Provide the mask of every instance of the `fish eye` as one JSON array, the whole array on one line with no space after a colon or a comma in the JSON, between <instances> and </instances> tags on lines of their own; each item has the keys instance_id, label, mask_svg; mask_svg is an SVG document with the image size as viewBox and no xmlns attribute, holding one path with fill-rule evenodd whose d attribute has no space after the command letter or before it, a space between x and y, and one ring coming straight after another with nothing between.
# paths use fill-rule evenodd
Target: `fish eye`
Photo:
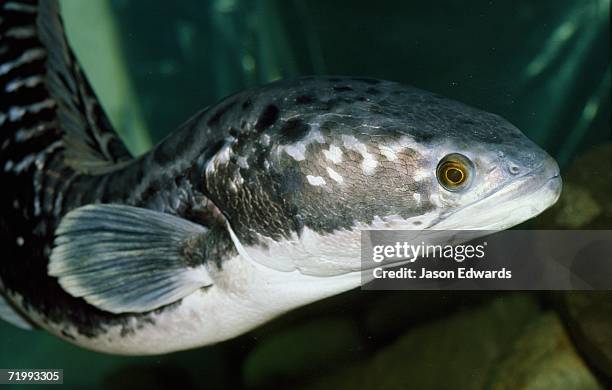
<instances>
[{"instance_id":1,"label":"fish eye","mask_svg":"<svg viewBox=\"0 0 612 390\"><path fill-rule=\"evenodd\" d=\"M436 170L436 174L438 181L442 187L449 191L455 192L465 189L470 184L473 171L473 164L465 155L454 153L445 156L439 163Z\"/></svg>"}]
</instances>

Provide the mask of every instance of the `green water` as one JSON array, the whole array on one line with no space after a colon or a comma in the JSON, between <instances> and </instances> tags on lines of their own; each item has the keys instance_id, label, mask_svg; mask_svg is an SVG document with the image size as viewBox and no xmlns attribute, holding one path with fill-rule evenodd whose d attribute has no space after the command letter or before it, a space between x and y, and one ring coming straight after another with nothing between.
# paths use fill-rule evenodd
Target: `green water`
<instances>
[{"instance_id":1,"label":"green water","mask_svg":"<svg viewBox=\"0 0 612 390\"><path fill-rule=\"evenodd\" d=\"M259 0L104 1L62 0L69 37L113 122L135 154L142 153L198 110L231 93L272 80L310 74L332 74L377 77L414 85L498 114L511 121L559 161L564 179L564 193L556 206L529 224L549 228L612 228L612 140L610 118L610 0L457 1L453 0L424 2L344 0L337 1ZM82 350L42 332L25 332L0 322L0 367L64 368L66 387L123 389L182 388L186 389L298 387L307 388L433 388L538 388L578 389L603 387L612 372L612 295L606 292L589 294L372 292L355 291L302 308L239 338L219 345L157 357L116 357Z\"/></svg>"}]
</instances>

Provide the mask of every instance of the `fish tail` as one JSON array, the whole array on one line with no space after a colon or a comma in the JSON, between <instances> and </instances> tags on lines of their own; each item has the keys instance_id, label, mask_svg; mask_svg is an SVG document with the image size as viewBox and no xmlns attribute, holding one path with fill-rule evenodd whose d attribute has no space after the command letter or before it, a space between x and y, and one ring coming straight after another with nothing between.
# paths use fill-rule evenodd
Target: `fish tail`
<instances>
[{"instance_id":1,"label":"fish tail","mask_svg":"<svg viewBox=\"0 0 612 390\"><path fill-rule=\"evenodd\" d=\"M132 161L132 157L111 126L66 40L57 0L0 0L0 252L0 294L10 297L9 292L30 298L30 303L49 315L48 310L61 310L47 304L52 297L58 307L71 298L61 290L56 280L47 276L47 264L52 245L55 227L67 210L78 206L84 196L97 190L93 184L106 180L107 174Z\"/></svg>"},{"instance_id":2,"label":"fish tail","mask_svg":"<svg viewBox=\"0 0 612 390\"><path fill-rule=\"evenodd\" d=\"M26 176L32 179L36 164L42 162L44 153L50 157L62 150L62 135L57 125L56 114L57 103L50 95L45 76L46 72L47 51L39 39L37 24L38 6L35 1L7 1L0 4L0 169L4 176Z\"/></svg>"},{"instance_id":3,"label":"fish tail","mask_svg":"<svg viewBox=\"0 0 612 390\"><path fill-rule=\"evenodd\" d=\"M3 183L11 186L12 199L5 199L1 207L19 209L22 214L38 216L52 209L61 202L60 189L76 175L100 175L112 170L119 164L130 161L132 157L111 126L92 89L68 45L59 13L57 0L9 0L0 2L0 176Z\"/></svg>"},{"instance_id":4,"label":"fish tail","mask_svg":"<svg viewBox=\"0 0 612 390\"><path fill-rule=\"evenodd\" d=\"M59 219L67 207L64 203L73 185L79 178L100 177L133 159L112 127L66 40L57 0L1 0L0 5L0 182L3 188L0 192L0 237L3 251L10 249L21 257L44 259L49 248L32 242L48 242ZM30 248L28 252L22 246Z\"/></svg>"}]
</instances>

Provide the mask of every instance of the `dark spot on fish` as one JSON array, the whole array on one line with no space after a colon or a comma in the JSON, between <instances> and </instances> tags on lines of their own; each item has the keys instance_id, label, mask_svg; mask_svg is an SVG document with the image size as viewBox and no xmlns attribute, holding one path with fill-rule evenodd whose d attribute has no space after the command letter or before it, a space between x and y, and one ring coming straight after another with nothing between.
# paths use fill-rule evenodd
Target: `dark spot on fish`
<instances>
[{"instance_id":1,"label":"dark spot on fish","mask_svg":"<svg viewBox=\"0 0 612 390\"><path fill-rule=\"evenodd\" d=\"M374 114L382 114L385 112L381 106L377 104L372 104L370 108L370 112Z\"/></svg>"},{"instance_id":2,"label":"dark spot on fish","mask_svg":"<svg viewBox=\"0 0 612 390\"><path fill-rule=\"evenodd\" d=\"M465 125L469 126L476 125L476 122L473 120L469 118L462 118L458 121L460 125Z\"/></svg>"},{"instance_id":3,"label":"dark spot on fish","mask_svg":"<svg viewBox=\"0 0 612 390\"><path fill-rule=\"evenodd\" d=\"M193 146L193 139L197 133L195 132L189 132L188 134L182 137L177 137L167 142L161 143L155 150L153 154L153 158L159 165L163 165L175 159L177 155L181 155L186 150Z\"/></svg>"},{"instance_id":4,"label":"dark spot on fish","mask_svg":"<svg viewBox=\"0 0 612 390\"><path fill-rule=\"evenodd\" d=\"M335 106L338 100L332 99L330 100L329 100L321 102L321 110L326 111L331 111Z\"/></svg>"},{"instance_id":5,"label":"dark spot on fish","mask_svg":"<svg viewBox=\"0 0 612 390\"><path fill-rule=\"evenodd\" d=\"M110 175L101 175L99 180L96 181L96 187L94 187L98 190L94 193L97 195L97 199L102 203L109 203L113 199L112 192L114 189L107 185L107 184L110 179Z\"/></svg>"},{"instance_id":6,"label":"dark spot on fish","mask_svg":"<svg viewBox=\"0 0 612 390\"><path fill-rule=\"evenodd\" d=\"M373 85L379 84L381 81L376 79L368 78L353 78L353 80L362 82Z\"/></svg>"},{"instance_id":7,"label":"dark spot on fish","mask_svg":"<svg viewBox=\"0 0 612 390\"><path fill-rule=\"evenodd\" d=\"M73 335L69 333L65 330L61 330L62 337L63 335L64 337L72 340L76 340L76 339Z\"/></svg>"},{"instance_id":8,"label":"dark spot on fish","mask_svg":"<svg viewBox=\"0 0 612 390\"><path fill-rule=\"evenodd\" d=\"M366 93L374 95L376 95L380 93L380 89L379 91L378 89L373 87L370 87L366 89Z\"/></svg>"},{"instance_id":9,"label":"dark spot on fish","mask_svg":"<svg viewBox=\"0 0 612 390\"><path fill-rule=\"evenodd\" d=\"M240 134L237 129L233 128L235 127L230 127L229 132L230 135L235 138L238 138Z\"/></svg>"},{"instance_id":10,"label":"dark spot on fish","mask_svg":"<svg viewBox=\"0 0 612 390\"><path fill-rule=\"evenodd\" d=\"M328 81L333 82L338 82L343 80L341 78L333 77L332 78L328 78Z\"/></svg>"},{"instance_id":11,"label":"dark spot on fish","mask_svg":"<svg viewBox=\"0 0 612 390\"><path fill-rule=\"evenodd\" d=\"M147 201L156 195L163 187L163 183L157 178L152 180L151 181L148 187L142 192L141 197L142 201L145 202ZM102 203L105 203L105 199L102 199Z\"/></svg>"},{"instance_id":12,"label":"dark spot on fish","mask_svg":"<svg viewBox=\"0 0 612 390\"><path fill-rule=\"evenodd\" d=\"M242 109L245 110L251 107L252 106L252 102L251 99L246 99L242 104Z\"/></svg>"},{"instance_id":13,"label":"dark spot on fish","mask_svg":"<svg viewBox=\"0 0 612 390\"><path fill-rule=\"evenodd\" d=\"M222 149L221 148L225 145L225 140L219 140L206 149L204 153L203 160L207 162L213 156L218 152Z\"/></svg>"},{"instance_id":14,"label":"dark spot on fish","mask_svg":"<svg viewBox=\"0 0 612 390\"><path fill-rule=\"evenodd\" d=\"M310 104L315 102L317 100L311 95L305 94L303 95L297 96L295 99L295 103L298 104Z\"/></svg>"},{"instance_id":15,"label":"dark spot on fish","mask_svg":"<svg viewBox=\"0 0 612 390\"><path fill-rule=\"evenodd\" d=\"M42 101L48 97L48 90L42 83L28 88L20 88L17 93L11 94L10 103L4 101L0 102L0 108L4 113L11 106L26 106L32 104L32 102L37 102ZM13 78L6 77L6 73L0 79L0 83L9 82ZM20 75L15 75L17 79ZM2 57L5 58L12 58L10 57ZM96 107L94 104L94 111Z\"/></svg>"},{"instance_id":16,"label":"dark spot on fish","mask_svg":"<svg viewBox=\"0 0 612 390\"><path fill-rule=\"evenodd\" d=\"M334 85L333 90L338 92L353 91L353 90L354 89L349 86L335 86Z\"/></svg>"},{"instance_id":17,"label":"dark spot on fish","mask_svg":"<svg viewBox=\"0 0 612 390\"><path fill-rule=\"evenodd\" d=\"M287 143L291 143L296 142L303 138L306 135L310 128L310 126L298 118L293 118L286 122L282 127L279 132L283 142Z\"/></svg>"},{"instance_id":18,"label":"dark spot on fish","mask_svg":"<svg viewBox=\"0 0 612 390\"><path fill-rule=\"evenodd\" d=\"M347 97L336 97L326 101L324 101L321 108L322 109L326 111L331 111L335 108L344 104L350 104L354 102L355 101L351 98Z\"/></svg>"},{"instance_id":19,"label":"dark spot on fish","mask_svg":"<svg viewBox=\"0 0 612 390\"><path fill-rule=\"evenodd\" d=\"M107 147L108 147L112 160L116 162L123 160L130 160L131 158L130 154L127 151L120 140L113 135ZM113 128L102 108L99 104L93 104L92 109L94 117L96 118L93 120L103 128Z\"/></svg>"},{"instance_id":20,"label":"dark spot on fish","mask_svg":"<svg viewBox=\"0 0 612 390\"><path fill-rule=\"evenodd\" d=\"M224 114L234 106L236 102L232 101L228 103L219 108L211 117L207 122L208 126L213 126L218 124Z\"/></svg>"},{"instance_id":21,"label":"dark spot on fish","mask_svg":"<svg viewBox=\"0 0 612 390\"><path fill-rule=\"evenodd\" d=\"M295 198L300 198L302 189L304 186L303 175L297 166L291 165L283 170L283 173L273 174L274 182L277 190L272 192L272 196L277 200L279 204L283 204L291 205L295 204Z\"/></svg>"},{"instance_id":22,"label":"dark spot on fish","mask_svg":"<svg viewBox=\"0 0 612 390\"><path fill-rule=\"evenodd\" d=\"M163 143L162 145L155 150L153 155L154 159L159 165L163 165L172 160L173 157L175 153L172 153L172 152L169 147L164 147Z\"/></svg>"},{"instance_id":23,"label":"dark spot on fish","mask_svg":"<svg viewBox=\"0 0 612 390\"><path fill-rule=\"evenodd\" d=\"M203 190L204 175L205 173L204 164L192 167L186 174L187 180L193 185L195 190L202 192Z\"/></svg>"},{"instance_id":24,"label":"dark spot on fish","mask_svg":"<svg viewBox=\"0 0 612 390\"><path fill-rule=\"evenodd\" d=\"M255 161L255 165L257 165L260 169L265 170L265 164L267 157L268 159L268 154L264 152L267 150L263 147L256 155Z\"/></svg>"},{"instance_id":25,"label":"dark spot on fish","mask_svg":"<svg viewBox=\"0 0 612 390\"><path fill-rule=\"evenodd\" d=\"M356 100L361 102L366 101L367 101L367 98L363 96L358 96L356 99Z\"/></svg>"},{"instance_id":26,"label":"dark spot on fish","mask_svg":"<svg viewBox=\"0 0 612 390\"><path fill-rule=\"evenodd\" d=\"M232 165L236 164L237 160L237 156L234 154L232 154L229 159L230 163L230 165Z\"/></svg>"},{"instance_id":27,"label":"dark spot on fish","mask_svg":"<svg viewBox=\"0 0 612 390\"><path fill-rule=\"evenodd\" d=\"M434 137L433 133L429 133L424 131L418 131L413 133L413 139L418 142L427 142L431 141Z\"/></svg>"},{"instance_id":28,"label":"dark spot on fish","mask_svg":"<svg viewBox=\"0 0 612 390\"><path fill-rule=\"evenodd\" d=\"M120 337L124 338L135 333L135 329L126 326L122 326L120 332Z\"/></svg>"},{"instance_id":29,"label":"dark spot on fish","mask_svg":"<svg viewBox=\"0 0 612 390\"><path fill-rule=\"evenodd\" d=\"M225 140L220 140L209 146L197 160L189 173L188 180L193 184L194 188L198 191L204 191L205 179L205 167L208 162L216 153L220 151L225 144Z\"/></svg>"},{"instance_id":30,"label":"dark spot on fish","mask_svg":"<svg viewBox=\"0 0 612 390\"><path fill-rule=\"evenodd\" d=\"M125 152L125 148L123 144L120 140L113 136L108 143L108 149L113 162L117 163L121 161L124 161L129 159Z\"/></svg>"},{"instance_id":31,"label":"dark spot on fish","mask_svg":"<svg viewBox=\"0 0 612 390\"><path fill-rule=\"evenodd\" d=\"M293 218L294 226L294 228L299 238L300 236L301 238L303 231L304 227L304 223L303 218L300 214L296 214Z\"/></svg>"},{"instance_id":32,"label":"dark spot on fish","mask_svg":"<svg viewBox=\"0 0 612 390\"><path fill-rule=\"evenodd\" d=\"M320 133L326 136L332 133L337 127L338 126L336 122L327 120L329 121L327 121L323 122L320 127Z\"/></svg>"},{"instance_id":33,"label":"dark spot on fish","mask_svg":"<svg viewBox=\"0 0 612 390\"><path fill-rule=\"evenodd\" d=\"M255 125L255 129L260 132L273 125L277 120L279 116L279 110L277 106L273 104L269 104L260 115Z\"/></svg>"},{"instance_id":34,"label":"dark spot on fish","mask_svg":"<svg viewBox=\"0 0 612 390\"><path fill-rule=\"evenodd\" d=\"M415 221L413 221L413 225L417 226L422 225L422 222L417 220Z\"/></svg>"}]
</instances>

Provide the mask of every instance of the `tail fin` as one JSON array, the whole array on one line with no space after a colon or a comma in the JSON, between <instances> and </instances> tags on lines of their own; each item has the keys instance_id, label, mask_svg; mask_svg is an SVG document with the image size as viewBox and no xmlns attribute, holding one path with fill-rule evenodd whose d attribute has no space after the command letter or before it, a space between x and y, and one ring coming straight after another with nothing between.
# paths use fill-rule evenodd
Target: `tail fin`
<instances>
[{"instance_id":1,"label":"tail fin","mask_svg":"<svg viewBox=\"0 0 612 390\"><path fill-rule=\"evenodd\" d=\"M82 179L93 182L102 181L110 175L103 175L130 160L131 156L114 132L66 42L56 0L0 0L0 181L2 188L0 192L0 292L10 304L16 304L21 297L51 317L64 313L68 304L78 307L79 303L63 292L55 279L47 276L47 257L51 250L54 228L63 213L71 187ZM83 190L73 192L76 204L85 190L96 191L90 184ZM15 313L0 310L0 317L16 320Z\"/></svg>"},{"instance_id":2,"label":"tail fin","mask_svg":"<svg viewBox=\"0 0 612 390\"><path fill-rule=\"evenodd\" d=\"M77 172L88 174L101 174L113 169L117 164L131 159L129 152L117 136L69 47L66 40L56 0L5 0L0 3L0 169L5 172L24 173L41 159L41 155L59 154L63 164Z\"/></svg>"}]
</instances>

